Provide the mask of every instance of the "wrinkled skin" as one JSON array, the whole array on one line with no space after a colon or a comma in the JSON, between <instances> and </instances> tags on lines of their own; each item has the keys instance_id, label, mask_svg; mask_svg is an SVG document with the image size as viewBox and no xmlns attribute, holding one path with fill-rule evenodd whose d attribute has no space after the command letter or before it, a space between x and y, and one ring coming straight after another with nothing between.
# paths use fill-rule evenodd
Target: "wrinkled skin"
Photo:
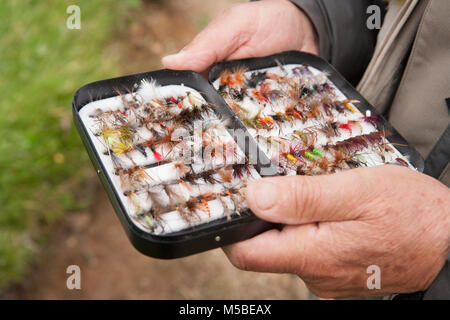
<instances>
[{"instance_id":1,"label":"wrinkled skin","mask_svg":"<svg viewBox=\"0 0 450 320\"><path fill-rule=\"evenodd\" d=\"M231 262L238 268L263 272L294 273L301 277L312 292L321 297L333 298L373 296L420 291L429 287L443 265L450 247L450 190L444 185L430 177L399 166L381 166L356 169L328 176L267 178L253 183L248 188L247 201L253 212L262 219L287 225L281 231L271 230L246 241L232 245L224 249ZM367 280L371 274L365 273L370 265L379 266L381 273L381 290L368 290Z\"/></svg>"},{"instance_id":2,"label":"wrinkled skin","mask_svg":"<svg viewBox=\"0 0 450 320\"><path fill-rule=\"evenodd\" d=\"M192 70L197 72L204 73L215 63L220 61L263 56L289 50L298 50L318 54L319 50L315 30L306 15L291 3L284 1L265 1L237 4L225 10L217 17L185 47L179 53L162 58L162 62L166 68L180 70Z\"/></svg>"},{"instance_id":3,"label":"wrinkled skin","mask_svg":"<svg viewBox=\"0 0 450 320\"><path fill-rule=\"evenodd\" d=\"M450 189L431 177L397 166L377 167L356 169L328 176L308 177L286 177L268 178L253 182L248 186L247 201L249 206L256 215L265 220L286 225L280 230L270 230L251 239L223 248L232 264L241 269L263 272L294 273L301 277L312 292L321 297L334 298L372 296L419 291L428 288L442 267L450 248ZM206 74L212 64L220 61L267 55L287 50L299 50L318 54L318 38L311 23L305 14L288 1L280 0L238 4L226 10L213 21L187 46L180 53L163 58L164 66L171 69L189 69ZM372 290L367 289L367 267L377 265L381 272L381 288Z\"/></svg>"}]
</instances>

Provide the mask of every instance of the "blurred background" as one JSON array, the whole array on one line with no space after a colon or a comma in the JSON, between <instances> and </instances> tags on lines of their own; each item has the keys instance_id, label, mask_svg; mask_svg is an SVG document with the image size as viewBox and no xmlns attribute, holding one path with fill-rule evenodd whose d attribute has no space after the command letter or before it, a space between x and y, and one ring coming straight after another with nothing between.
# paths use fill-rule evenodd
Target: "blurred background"
<instances>
[{"instance_id":1,"label":"blurred background","mask_svg":"<svg viewBox=\"0 0 450 320\"><path fill-rule=\"evenodd\" d=\"M161 68L160 57L181 49L219 12L237 0L180 0L72 1L50 0L45 1L1 0L0 5L0 110L0 254L0 299L28 298L33 299L300 299L307 298L307 292L301 280L292 275L263 274L239 271L230 264L220 249L181 259L166 261L149 258L138 253L128 240L100 184L72 122L71 101L76 90L84 84L97 80ZM81 290L68 290L66 268L70 265L78 265L81 269ZM68 29L65 22L71 14L65 13L68 6L75 4L81 8L81 29Z\"/></svg>"}]
</instances>

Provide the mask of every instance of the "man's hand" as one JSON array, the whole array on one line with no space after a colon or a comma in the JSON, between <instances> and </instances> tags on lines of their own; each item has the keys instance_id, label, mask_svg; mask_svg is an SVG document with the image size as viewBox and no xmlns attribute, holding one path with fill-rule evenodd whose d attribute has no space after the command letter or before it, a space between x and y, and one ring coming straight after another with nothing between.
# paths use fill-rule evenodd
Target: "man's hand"
<instances>
[{"instance_id":1,"label":"man's hand","mask_svg":"<svg viewBox=\"0 0 450 320\"><path fill-rule=\"evenodd\" d=\"M264 56L289 50L298 50L318 54L318 42L313 25L305 14L289 1L283 0L266 0L255 2L238 4L225 10L208 25L202 32L197 35L193 41L178 53L163 58L162 62L165 68L180 70L191 70L204 73L215 63L219 61Z\"/></svg>"},{"instance_id":2,"label":"man's hand","mask_svg":"<svg viewBox=\"0 0 450 320\"><path fill-rule=\"evenodd\" d=\"M231 262L238 268L262 272L295 273L303 279L312 292L319 296L336 298L381 295L396 293L412 292L427 289L442 267L450 247L450 192L448 188L436 180L408 169L396 166L382 166L356 169L328 176L267 178L253 182L248 186L247 201L249 206L256 215L265 220L286 225L281 231L271 230L246 241L223 248ZM377 265L381 270L381 290L369 290L366 285L369 275L365 272L370 265Z\"/></svg>"}]
</instances>

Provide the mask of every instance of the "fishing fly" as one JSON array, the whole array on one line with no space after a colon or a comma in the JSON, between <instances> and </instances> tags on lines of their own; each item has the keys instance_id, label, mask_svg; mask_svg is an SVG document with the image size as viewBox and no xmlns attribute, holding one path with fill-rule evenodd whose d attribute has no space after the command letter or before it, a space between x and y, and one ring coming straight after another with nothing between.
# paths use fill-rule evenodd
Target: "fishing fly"
<instances>
[{"instance_id":1,"label":"fishing fly","mask_svg":"<svg viewBox=\"0 0 450 320\"><path fill-rule=\"evenodd\" d=\"M243 125L280 175L312 175L331 174L349 169L386 164L409 165L408 159L402 156L388 139L390 133L384 130L382 117L369 112L360 112L361 102L343 94L329 78L327 74L305 64L285 64L277 60L272 67L253 70L243 65L222 70L212 85L230 108L226 112L207 99L208 94L184 85L160 85L153 79L142 80L130 89L113 88L116 96L83 106L83 121L112 183L132 220L145 231L157 234L170 233L221 218L232 219L249 211L244 197L247 183L261 177L254 164L249 161L252 155L240 148L230 133L230 113Z\"/></svg>"}]
</instances>

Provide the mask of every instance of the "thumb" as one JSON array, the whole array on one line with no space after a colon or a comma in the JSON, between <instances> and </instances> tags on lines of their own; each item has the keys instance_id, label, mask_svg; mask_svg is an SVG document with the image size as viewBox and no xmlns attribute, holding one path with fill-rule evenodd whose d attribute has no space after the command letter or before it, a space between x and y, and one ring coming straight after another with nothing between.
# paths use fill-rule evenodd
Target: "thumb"
<instances>
[{"instance_id":1,"label":"thumb","mask_svg":"<svg viewBox=\"0 0 450 320\"><path fill-rule=\"evenodd\" d=\"M360 208L362 203L366 203L373 191L371 187L372 183L370 168L351 170L331 175L321 176L301 176L266 178L251 182L247 189L247 203L251 210L262 219L272 222L292 225L326 221L340 221L357 219L361 210L355 211L354 208Z\"/></svg>"},{"instance_id":2,"label":"thumb","mask_svg":"<svg viewBox=\"0 0 450 320\"><path fill-rule=\"evenodd\" d=\"M247 23L249 20L250 12L241 8L246 5L254 5L252 4L242 4L232 7L226 10L215 19L201 32L195 37L193 41L180 51L179 53L167 56L162 59L162 63L165 68L179 70L192 70L198 72L203 72L215 63L221 61L225 60L247 42L254 28L252 24ZM242 16L244 12L248 12L246 16Z\"/></svg>"}]
</instances>

